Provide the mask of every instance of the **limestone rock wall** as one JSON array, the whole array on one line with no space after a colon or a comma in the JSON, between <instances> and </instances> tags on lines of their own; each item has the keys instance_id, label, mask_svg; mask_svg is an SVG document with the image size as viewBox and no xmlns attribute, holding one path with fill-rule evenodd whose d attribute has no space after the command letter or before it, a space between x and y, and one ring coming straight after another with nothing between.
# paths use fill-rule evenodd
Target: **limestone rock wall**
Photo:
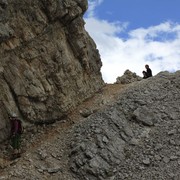
<instances>
[{"instance_id":1,"label":"limestone rock wall","mask_svg":"<svg viewBox=\"0 0 180 180\"><path fill-rule=\"evenodd\" d=\"M0 0L0 93L0 102L1 106L0 115L0 141L6 137L9 126L8 114L14 112L24 119L34 123L48 123L56 120L62 117L68 111L100 89L104 83L101 76L100 69L102 65L99 53L94 42L87 33L84 28L84 22L82 17L87 8L87 1L73 0Z\"/></svg>"}]
</instances>

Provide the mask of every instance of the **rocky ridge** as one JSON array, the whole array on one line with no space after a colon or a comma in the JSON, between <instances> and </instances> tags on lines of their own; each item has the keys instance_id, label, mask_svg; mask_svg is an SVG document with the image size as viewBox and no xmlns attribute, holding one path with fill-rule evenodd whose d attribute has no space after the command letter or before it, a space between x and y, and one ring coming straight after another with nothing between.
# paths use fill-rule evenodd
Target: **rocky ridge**
<instances>
[{"instance_id":1,"label":"rocky ridge","mask_svg":"<svg viewBox=\"0 0 180 180\"><path fill-rule=\"evenodd\" d=\"M180 114L180 97L179 93L180 87L180 71L173 74L166 72L160 72L157 76L138 82L132 83L119 97L114 103L102 111L89 117L84 123L76 126L74 133L74 139L71 145L72 148L70 162L72 171L76 174L79 179L92 179L90 180L105 179L111 180L130 179L136 180L139 179L151 179L155 180L174 179L180 179L180 175L179 171L180 167L180 140L179 142L180 134L179 126Z\"/></svg>"}]
</instances>

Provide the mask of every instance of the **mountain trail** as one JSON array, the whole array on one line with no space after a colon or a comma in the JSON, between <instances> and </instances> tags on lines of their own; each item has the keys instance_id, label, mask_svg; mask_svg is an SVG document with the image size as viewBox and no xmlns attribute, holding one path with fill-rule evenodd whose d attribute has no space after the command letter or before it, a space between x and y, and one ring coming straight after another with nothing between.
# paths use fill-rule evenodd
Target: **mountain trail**
<instances>
[{"instance_id":1,"label":"mountain trail","mask_svg":"<svg viewBox=\"0 0 180 180\"><path fill-rule=\"evenodd\" d=\"M70 145L71 134L71 130L73 126L83 121L90 115L96 112L105 107L116 99L118 95L124 91L129 85L115 84L106 84L103 88L92 97L88 99L82 103L75 109L70 112L61 120L49 125L39 125L36 127L32 126L27 128L24 133L22 137L22 152L21 157L13 161L9 159L12 150L7 140L1 148L0 159L0 179L12 178L17 177L21 178L22 174L16 172L16 169L21 169L22 164L26 170L31 163L32 172L34 172L34 167L40 174L41 170L44 174L44 178L50 178L51 171L56 170L52 168L50 169L42 167L41 160L48 159L49 158L51 159L49 154L57 160L58 158L58 162L53 163L59 165L61 170L58 171L62 173L61 175L62 179L66 178L70 179L74 179L71 177L69 177L68 169L67 155L68 157L68 149L67 145ZM37 156L42 156L38 161ZM63 168L63 173L61 172ZM53 155L53 151L55 152Z\"/></svg>"}]
</instances>

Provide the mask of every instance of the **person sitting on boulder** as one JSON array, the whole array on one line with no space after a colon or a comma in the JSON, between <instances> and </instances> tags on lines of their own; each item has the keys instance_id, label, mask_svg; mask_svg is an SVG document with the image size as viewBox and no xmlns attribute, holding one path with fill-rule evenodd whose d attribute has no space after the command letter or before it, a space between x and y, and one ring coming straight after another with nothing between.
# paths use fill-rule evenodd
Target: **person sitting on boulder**
<instances>
[{"instance_id":1,"label":"person sitting on boulder","mask_svg":"<svg viewBox=\"0 0 180 180\"><path fill-rule=\"evenodd\" d=\"M9 117L11 121L11 145L13 148L13 155L14 157L12 158L15 158L19 156L20 156L20 140L22 132L22 126L21 121L14 112L12 115L12 116Z\"/></svg>"},{"instance_id":2,"label":"person sitting on boulder","mask_svg":"<svg viewBox=\"0 0 180 180\"><path fill-rule=\"evenodd\" d=\"M145 66L146 70L146 74L147 78L152 77L152 72L150 68L149 69L149 65L146 64Z\"/></svg>"}]
</instances>

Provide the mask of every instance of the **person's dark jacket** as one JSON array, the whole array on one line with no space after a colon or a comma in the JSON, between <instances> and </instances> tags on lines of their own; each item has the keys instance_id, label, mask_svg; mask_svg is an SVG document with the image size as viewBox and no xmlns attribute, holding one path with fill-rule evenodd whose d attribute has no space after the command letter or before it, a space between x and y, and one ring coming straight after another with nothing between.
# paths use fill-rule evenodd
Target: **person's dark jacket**
<instances>
[{"instance_id":1,"label":"person's dark jacket","mask_svg":"<svg viewBox=\"0 0 180 180\"><path fill-rule=\"evenodd\" d=\"M147 68L146 74L148 79L148 77L152 77L152 72L150 68Z\"/></svg>"},{"instance_id":2,"label":"person's dark jacket","mask_svg":"<svg viewBox=\"0 0 180 180\"><path fill-rule=\"evenodd\" d=\"M11 121L11 135L21 134L22 132L22 128L21 121L19 119L15 118L12 120Z\"/></svg>"}]
</instances>

